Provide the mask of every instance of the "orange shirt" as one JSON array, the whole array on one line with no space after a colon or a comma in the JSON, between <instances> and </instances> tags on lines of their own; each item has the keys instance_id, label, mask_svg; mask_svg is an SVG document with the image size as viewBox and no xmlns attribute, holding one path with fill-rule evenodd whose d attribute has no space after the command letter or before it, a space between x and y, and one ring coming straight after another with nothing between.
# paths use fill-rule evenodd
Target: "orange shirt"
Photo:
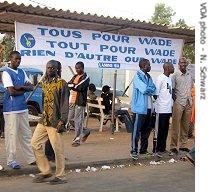
<instances>
[{"instance_id":1,"label":"orange shirt","mask_svg":"<svg viewBox=\"0 0 210 192\"><path fill-rule=\"evenodd\" d=\"M69 103L71 104L75 104L76 102L77 95L77 91L75 91L71 90L70 94ZM77 85L79 82L79 80L82 75L77 75L73 82L73 83Z\"/></svg>"},{"instance_id":2,"label":"orange shirt","mask_svg":"<svg viewBox=\"0 0 210 192\"><path fill-rule=\"evenodd\" d=\"M192 89L192 109L191 122L194 123L195 123L195 84Z\"/></svg>"}]
</instances>

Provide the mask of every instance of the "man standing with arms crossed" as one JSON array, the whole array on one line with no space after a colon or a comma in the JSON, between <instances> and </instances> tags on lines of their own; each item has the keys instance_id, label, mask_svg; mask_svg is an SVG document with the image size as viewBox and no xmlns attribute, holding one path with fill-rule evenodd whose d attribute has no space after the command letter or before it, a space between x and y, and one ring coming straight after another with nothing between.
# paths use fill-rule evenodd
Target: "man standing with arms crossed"
<instances>
[{"instance_id":1,"label":"man standing with arms crossed","mask_svg":"<svg viewBox=\"0 0 210 192\"><path fill-rule=\"evenodd\" d=\"M171 142L170 147L171 155L176 154L178 154L178 139L179 141L179 150L182 151L189 152L190 150L186 147L188 139L188 135L190 119L191 115L191 109L192 101L191 92L193 85L193 81L192 77L188 71L187 70L188 62L186 58L183 57L179 59L179 64L178 62L179 69L172 77L172 84L173 90L172 94L174 102L173 107L172 119L171 138Z\"/></svg>"},{"instance_id":2,"label":"man standing with arms crossed","mask_svg":"<svg viewBox=\"0 0 210 192\"><path fill-rule=\"evenodd\" d=\"M56 167L55 176L51 181L50 179L50 184L60 184L66 182L62 179L64 175L65 163L64 151L62 134L65 130L65 125L67 121L68 115L68 102L69 94L68 87L66 81L62 79L58 76L57 69L57 61L52 60L47 63L46 70L46 76L42 83L41 82L44 97L43 98L44 102L43 111L43 115L41 119L34 132L31 142L32 146L36 159L37 165L41 173L34 178L33 182L37 183L41 183L46 181L45 179L52 176L49 162L43 150L43 144L49 139L55 154L55 159Z\"/></svg>"},{"instance_id":3,"label":"man standing with arms crossed","mask_svg":"<svg viewBox=\"0 0 210 192\"><path fill-rule=\"evenodd\" d=\"M157 144L156 151L159 157L163 157L162 156L166 151L166 143L168 134L169 126L169 121L172 111L172 81L170 77L169 76L174 73L174 68L173 64L167 63L163 64L164 73L158 76L156 83L156 94L157 96L155 108L156 115L156 119L158 127L156 131L158 131L157 138Z\"/></svg>"},{"instance_id":4,"label":"man standing with arms crossed","mask_svg":"<svg viewBox=\"0 0 210 192\"><path fill-rule=\"evenodd\" d=\"M133 89L131 105L131 110L134 114L134 124L132 132L132 136L131 149L130 156L134 159L138 159L138 145L139 139L141 136L141 147L146 146L147 148L149 134L150 130L148 124L148 102L149 96L151 96L155 94L156 89L151 77L148 73L151 69L150 63L148 59L142 59L139 63L140 70L138 71L137 72L134 78L133 83ZM141 148L140 153L142 150ZM151 114L151 109L150 112Z\"/></svg>"},{"instance_id":5,"label":"man standing with arms crossed","mask_svg":"<svg viewBox=\"0 0 210 192\"><path fill-rule=\"evenodd\" d=\"M35 158L30 144L32 133L29 125L28 114L28 110L26 101L24 93L28 92L33 90L33 87L28 78L26 74L22 69L18 68L21 61L21 57L20 53L16 51L12 51L9 57L11 62L9 66L5 70L2 76L2 80L5 88L3 104L3 111L5 122L5 142L7 158L7 165L13 169L20 169L21 167L16 161L16 141L18 136L21 147L26 160L28 164L35 165Z\"/></svg>"}]
</instances>

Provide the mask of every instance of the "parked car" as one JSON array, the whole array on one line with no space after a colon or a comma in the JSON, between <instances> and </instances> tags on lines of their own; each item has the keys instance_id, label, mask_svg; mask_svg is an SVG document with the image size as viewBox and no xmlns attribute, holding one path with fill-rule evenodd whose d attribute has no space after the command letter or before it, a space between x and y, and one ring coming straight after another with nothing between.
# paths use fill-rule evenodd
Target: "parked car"
<instances>
[{"instance_id":1,"label":"parked car","mask_svg":"<svg viewBox=\"0 0 210 192\"><path fill-rule=\"evenodd\" d=\"M42 91L41 87L38 87L32 96L27 103L29 112L29 114L33 115L38 116L39 113L42 113ZM26 73L33 85L36 85L43 74L44 73L40 70L35 68L25 67L21 67ZM2 81L2 74L6 67L1 67L0 70L0 105L1 105L0 107L2 107L3 99L4 89ZM26 99L30 93L28 92L26 94L25 92Z\"/></svg>"}]
</instances>

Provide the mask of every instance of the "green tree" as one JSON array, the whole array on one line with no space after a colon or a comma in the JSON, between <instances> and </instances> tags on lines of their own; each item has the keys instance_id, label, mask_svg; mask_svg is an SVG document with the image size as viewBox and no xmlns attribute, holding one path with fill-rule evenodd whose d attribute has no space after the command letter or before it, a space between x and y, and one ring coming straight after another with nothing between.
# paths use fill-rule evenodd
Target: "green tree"
<instances>
[{"instance_id":1,"label":"green tree","mask_svg":"<svg viewBox=\"0 0 210 192\"><path fill-rule=\"evenodd\" d=\"M157 24L167 25L167 26L171 24L172 20L172 17L176 14L171 7L167 7L164 3L159 3L155 5L155 9L154 13L152 17L152 22L153 22Z\"/></svg>"},{"instance_id":2,"label":"green tree","mask_svg":"<svg viewBox=\"0 0 210 192\"><path fill-rule=\"evenodd\" d=\"M175 26L181 28L189 28L187 24L186 24L184 19L179 19L178 22L176 22Z\"/></svg>"},{"instance_id":3,"label":"green tree","mask_svg":"<svg viewBox=\"0 0 210 192\"><path fill-rule=\"evenodd\" d=\"M195 44L185 44L183 48L183 56L190 60L191 63L195 64Z\"/></svg>"},{"instance_id":4,"label":"green tree","mask_svg":"<svg viewBox=\"0 0 210 192\"><path fill-rule=\"evenodd\" d=\"M174 27L183 28L189 28L187 24L186 24L184 19L180 19L174 24L172 24L172 19L175 14L176 14L171 7L167 7L164 3L159 3L155 5L155 10L153 15L151 19L151 21L157 24L160 24ZM183 56L190 60L191 63L194 63L195 61L195 44L185 44L183 48L183 51L182 56Z\"/></svg>"},{"instance_id":5,"label":"green tree","mask_svg":"<svg viewBox=\"0 0 210 192\"><path fill-rule=\"evenodd\" d=\"M190 60L191 63L195 63L195 44L185 44L183 48L183 56ZM175 26L181 28L188 28L190 27L186 24L184 19L179 19L178 23L177 21L175 25Z\"/></svg>"},{"instance_id":6,"label":"green tree","mask_svg":"<svg viewBox=\"0 0 210 192\"><path fill-rule=\"evenodd\" d=\"M3 60L4 62L8 61L8 57L11 51L13 51L15 46L15 39L13 35L10 35L6 34L3 38L1 44L5 45L5 50L3 54Z\"/></svg>"}]
</instances>

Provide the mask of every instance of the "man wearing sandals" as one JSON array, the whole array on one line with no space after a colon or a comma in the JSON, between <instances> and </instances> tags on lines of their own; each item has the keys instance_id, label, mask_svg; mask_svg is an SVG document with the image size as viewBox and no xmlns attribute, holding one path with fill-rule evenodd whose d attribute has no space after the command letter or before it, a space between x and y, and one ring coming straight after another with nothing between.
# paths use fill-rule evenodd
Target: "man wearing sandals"
<instances>
[{"instance_id":1,"label":"man wearing sandals","mask_svg":"<svg viewBox=\"0 0 210 192\"><path fill-rule=\"evenodd\" d=\"M46 182L46 179L52 176L51 172L51 168L48 160L45 154L44 155L43 144L49 139L55 154L56 171L54 177L48 182L51 184L59 184L67 182L63 179L65 166L65 162L62 133L65 131L65 125L67 121L68 115L68 105L69 93L68 86L65 80L61 79L57 73L57 61L51 60L47 63L46 70L46 76L44 80L41 84L42 84L44 105L43 108L43 116L40 121L35 130L31 142L32 146L36 159L37 165L41 173L34 178L33 182L38 183Z\"/></svg>"},{"instance_id":2,"label":"man wearing sandals","mask_svg":"<svg viewBox=\"0 0 210 192\"><path fill-rule=\"evenodd\" d=\"M28 112L26 100L24 94L25 92L32 91L34 86L30 83L26 74L23 70L18 68L20 64L21 60L21 56L18 51L11 52L9 57L11 62L9 66L5 70L2 76L2 80L5 88L3 104L3 111L5 122L5 141L7 160L7 165L13 169L20 169L21 167L16 161L16 141L18 136L20 144L22 149L23 153L28 164L35 164L35 158L30 144L32 133L29 125L28 116Z\"/></svg>"}]
</instances>

